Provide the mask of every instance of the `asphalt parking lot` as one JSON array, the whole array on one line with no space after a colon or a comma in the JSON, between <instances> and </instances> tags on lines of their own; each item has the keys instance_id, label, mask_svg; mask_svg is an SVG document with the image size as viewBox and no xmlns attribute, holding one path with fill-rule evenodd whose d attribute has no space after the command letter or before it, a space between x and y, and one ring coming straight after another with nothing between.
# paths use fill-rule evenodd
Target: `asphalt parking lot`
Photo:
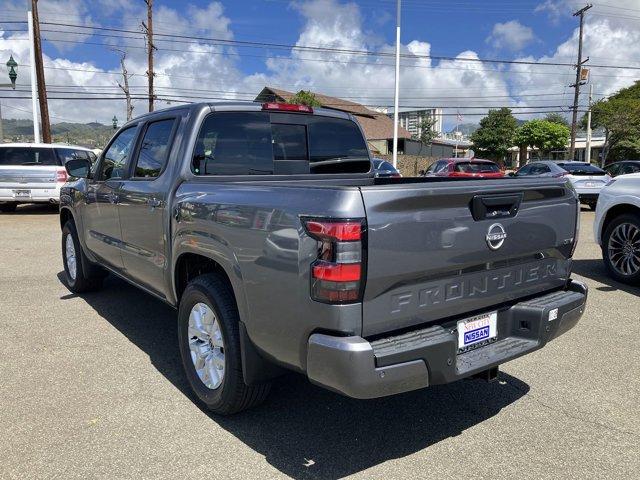
<instances>
[{"instance_id":1,"label":"asphalt parking lot","mask_svg":"<svg viewBox=\"0 0 640 480\"><path fill-rule=\"evenodd\" d=\"M210 416L193 402L179 363L174 310L121 281L110 277L101 292L79 296L70 293L61 281L60 232L56 209L22 205L15 214L0 217L0 478L310 478L360 477L369 478L637 478L640 467L640 360L640 290L616 283L606 276L591 231L594 213L582 212L582 231L574 265L575 277L585 280L591 288L587 312L577 327L545 348L503 366L499 382L488 384L475 380L372 401L351 400L310 385L304 378L293 374L278 380L268 401L258 408L230 418Z\"/></svg>"}]
</instances>

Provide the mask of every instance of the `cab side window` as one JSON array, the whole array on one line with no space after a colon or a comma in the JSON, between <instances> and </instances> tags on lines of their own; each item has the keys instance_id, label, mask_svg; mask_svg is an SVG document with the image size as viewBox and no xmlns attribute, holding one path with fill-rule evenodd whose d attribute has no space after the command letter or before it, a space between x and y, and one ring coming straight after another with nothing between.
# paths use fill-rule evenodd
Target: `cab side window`
<instances>
[{"instance_id":1,"label":"cab side window","mask_svg":"<svg viewBox=\"0 0 640 480\"><path fill-rule=\"evenodd\" d=\"M133 148L137 128L134 126L120 132L104 154L102 162L100 179L104 180L123 179L126 173L126 167Z\"/></svg>"},{"instance_id":2,"label":"cab side window","mask_svg":"<svg viewBox=\"0 0 640 480\"><path fill-rule=\"evenodd\" d=\"M138 156L134 176L140 178L155 178L159 176L163 170L168 158L170 150L170 143L174 125L176 119L172 118L154 122L149 124L143 137Z\"/></svg>"}]
</instances>

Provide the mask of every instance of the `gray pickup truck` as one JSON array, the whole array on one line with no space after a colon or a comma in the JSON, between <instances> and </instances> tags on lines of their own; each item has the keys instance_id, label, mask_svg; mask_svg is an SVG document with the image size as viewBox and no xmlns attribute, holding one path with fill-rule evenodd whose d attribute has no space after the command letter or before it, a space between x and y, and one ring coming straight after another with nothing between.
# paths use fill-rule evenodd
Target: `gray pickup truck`
<instances>
[{"instance_id":1,"label":"gray pickup truck","mask_svg":"<svg viewBox=\"0 0 640 480\"><path fill-rule=\"evenodd\" d=\"M440 178L375 178L362 130L352 116L338 111L283 104L211 103L172 108L136 118L120 128L95 164L77 158L65 164L71 180L62 188L60 214L64 268L68 287L76 293L98 288L107 273L114 274L177 308L179 348L188 381L198 399L214 412L227 415L257 404L267 396L271 380L289 369L304 374L314 383L355 398L375 398L475 376L494 379L498 365L538 349L576 325L585 308L587 287L570 278L571 258L576 246L579 208L575 191L564 179L519 179L475 180Z\"/></svg>"}]
</instances>

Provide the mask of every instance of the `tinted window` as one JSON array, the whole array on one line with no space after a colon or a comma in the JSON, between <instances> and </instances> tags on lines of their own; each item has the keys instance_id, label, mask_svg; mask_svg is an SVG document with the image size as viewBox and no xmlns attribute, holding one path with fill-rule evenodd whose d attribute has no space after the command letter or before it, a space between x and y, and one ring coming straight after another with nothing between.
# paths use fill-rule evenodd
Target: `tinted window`
<instances>
[{"instance_id":1,"label":"tinted window","mask_svg":"<svg viewBox=\"0 0 640 480\"><path fill-rule=\"evenodd\" d=\"M437 173L442 172L446 170L448 166L448 161L441 161L437 162L434 172Z\"/></svg>"},{"instance_id":2,"label":"tinted window","mask_svg":"<svg viewBox=\"0 0 640 480\"><path fill-rule=\"evenodd\" d=\"M465 162L455 163L454 171L458 172L473 173L491 173L500 172L499 168L496 164L490 163L477 163Z\"/></svg>"},{"instance_id":3,"label":"tinted window","mask_svg":"<svg viewBox=\"0 0 640 480\"><path fill-rule=\"evenodd\" d=\"M303 125L279 124L271 124L273 152L274 160L305 160L308 158L307 153L307 142L306 127Z\"/></svg>"},{"instance_id":4,"label":"tinted window","mask_svg":"<svg viewBox=\"0 0 640 480\"><path fill-rule=\"evenodd\" d=\"M621 175L634 173L638 173L640 170L640 165L632 163L625 163L620 167L619 174Z\"/></svg>"},{"instance_id":5,"label":"tinted window","mask_svg":"<svg viewBox=\"0 0 640 480\"><path fill-rule=\"evenodd\" d=\"M0 147L0 165L5 166L55 166L59 164L53 149L51 148L23 147Z\"/></svg>"},{"instance_id":6,"label":"tinted window","mask_svg":"<svg viewBox=\"0 0 640 480\"><path fill-rule=\"evenodd\" d=\"M165 165L169 154L170 147L169 143L175 119L166 119L149 124L144 135L140 148L134 176L137 177L155 177L159 176Z\"/></svg>"},{"instance_id":7,"label":"tinted window","mask_svg":"<svg viewBox=\"0 0 640 480\"><path fill-rule=\"evenodd\" d=\"M317 116L319 117L309 117L309 145L311 168L315 173L364 173L369 171L371 165L367 148L363 136L355 122L349 120Z\"/></svg>"},{"instance_id":8,"label":"tinted window","mask_svg":"<svg viewBox=\"0 0 640 480\"><path fill-rule=\"evenodd\" d=\"M124 178L126 171L126 165L131 153L136 132L136 127L131 127L119 133L104 155L102 163L102 174L101 178L104 180Z\"/></svg>"},{"instance_id":9,"label":"tinted window","mask_svg":"<svg viewBox=\"0 0 640 480\"><path fill-rule=\"evenodd\" d=\"M393 166L393 165L388 162L384 161L383 160L376 168L379 170L391 172L395 172L396 170Z\"/></svg>"},{"instance_id":10,"label":"tinted window","mask_svg":"<svg viewBox=\"0 0 640 480\"><path fill-rule=\"evenodd\" d=\"M79 159L79 158L83 159L90 160L90 157L87 151L68 148L58 148L56 150L59 157L62 162L65 163L70 160L75 159Z\"/></svg>"},{"instance_id":11,"label":"tinted window","mask_svg":"<svg viewBox=\"0 0 640 480\"><path fill-rule=\"evenodd\" d=\"M548 173L550 173L550 167L544 164L535 164L531 166L530 175L540 175Z\"/></svg>"},{"instance_id":12,"label":"tinted window","mask_svg":"<svg viewBox=\"0 0 640 480\"><path fill-rule=\"evenodd\" d=\"M559 163L558 165L569 173L579 175L581 174L586 175L603 175L605 174L604 170L600 169L600 168L590 164L577 162L575 163Z\"/></svg>"},{"instance_id":13,"label":"tinted window","mask_svg":"<svg viewBox=\"0 0 640 480\"><path fill-rule=\"evenodd\" d=\"M526 165L519 169L516 173L516 175L521 176L525 176L530 174L533 167L533 164L528 164L530 165Z\"/></svg>"},{"instance_id":14,"label":"tinted window","mask_svg":"<svg viewBox=\"0 0 640 480\"><path fill-rule=\"evenodd\" d=\"M206 118L200 131L195 147L192 167L195 174L200 175L224 175L269 174L273 173L273 156L271 140L271 128L268 114L261 112L230 112L212 114Z\"/></svg>"}]
</instances>

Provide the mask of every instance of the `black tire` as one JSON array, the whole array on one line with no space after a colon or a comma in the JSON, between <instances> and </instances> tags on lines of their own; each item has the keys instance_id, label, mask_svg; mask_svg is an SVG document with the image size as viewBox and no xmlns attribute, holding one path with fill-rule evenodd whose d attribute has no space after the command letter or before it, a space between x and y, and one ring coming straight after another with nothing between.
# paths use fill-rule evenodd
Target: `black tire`
<instances>
[{"instance_id":1,"label":"black tire","mask_svg":"<svg viewBox=\"0 0 640 480\"><path fill-rule=\"evenodd\" d=\"M70 219L64 226L62 232L62 250L63 262L65 273L65 281L69 289L75 293L80 293L97 290L102 287L103 280L106 275L105 271L96 266L91 266L88 276L85 272L83 265L88 265L89 261L85 256L80 244L74 222ZM75 265L75 278L71 271L67 256L67 238L71 238L74 247L76 260Z\"/></svg>"},{"instance_id":2,"label":"black tire","mask_svg":"<svg viewBox=\"0 0 640 480\"><path fill-rule=\"evenodd\" d=\"M183 366L190 385L197 398L212 412L222 415L230 415L255 406L263 402L269 393L271 384L267 383L248 387L243 378L239 326L239 316L233 292L227 283L214 274L205 274L194 279L187 286L181 298L178 315L178 340ZM207 387L199 377L191 357L189 332L189 317L194 306L202 302L212 310L216 317L221 330L224 348L224 375L219 386L214 389Z\"/></svg>"},{"instance_id":3,"label":"black tire","mask_svg":"<svg viewBox=\"0 0 640 480\"><path fill-rule=\"evenodd\" d=\"M625 275L616 270L610 257L609 246L610 239L617 227L623 224L631 224L640 231L640 215L630 213L632 214L623 214L613 219L608 225L602 237L602 244L603 260L608 272L611 277L620 282L638 286L640 283L640 268L635 274Z\"/></svg>"},{"instance_id":4,"label":"black tire","mask_svg":"<svg viewBox=\"0 0 640 480\"><path fill-rule=\"evenodd\" d=\"M0 204L0 212L7 213L11 213L15 212L16 209L18 204L17 202L8 202Z\"/></svg>"}]
</instances>

